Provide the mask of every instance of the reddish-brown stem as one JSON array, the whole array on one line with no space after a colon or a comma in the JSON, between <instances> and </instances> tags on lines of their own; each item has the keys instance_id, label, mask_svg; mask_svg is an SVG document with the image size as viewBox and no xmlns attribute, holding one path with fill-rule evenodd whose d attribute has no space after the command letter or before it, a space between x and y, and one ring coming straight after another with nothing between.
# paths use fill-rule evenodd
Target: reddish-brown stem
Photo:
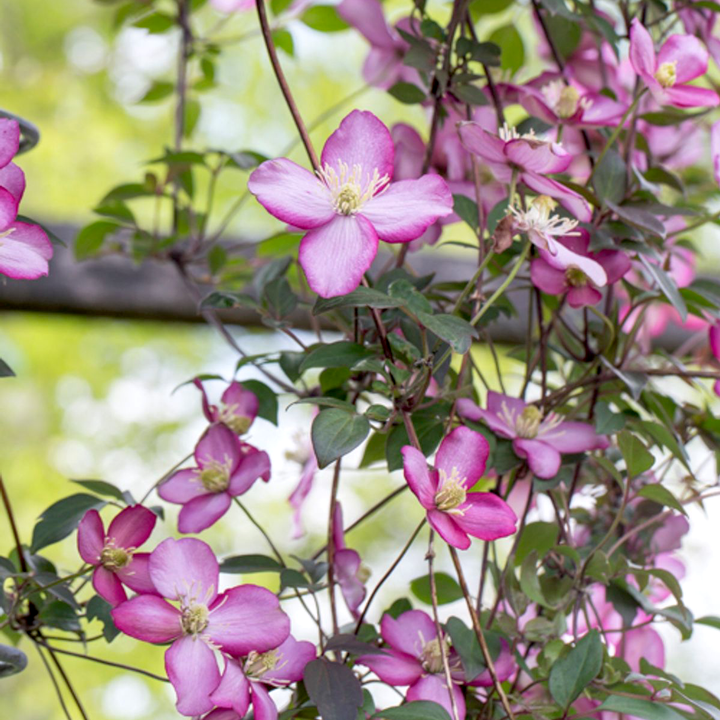
<instances>
[{"instance_id":1,"label":"reddish-brown stem","mask_svg":"<svg viewBox=\"0 0 720 720\"><path fill-rule=\"evenodd\" d=\"M331 493L327 533L328 587L333 628L333 634L337 636L338 630L338 623L335 593L334 561L335 557L335 548L333 528L334 528L334 519L337 502L337 494L339 486L339 482L341 466L341 460L337 460L335 464Z\"/></svg>"},{"instance_id":2,"label":"reddish-brown stem","mask_svg":"<svg viewBox=\"0 0 720 720\"><path fill-rule=\"evenodd\" d=\"M0 493L9 521L15 544L21 571L28 572L29 568L25 557L10 501L2 476L0 474Z\"/></svg>"}]
</instances>

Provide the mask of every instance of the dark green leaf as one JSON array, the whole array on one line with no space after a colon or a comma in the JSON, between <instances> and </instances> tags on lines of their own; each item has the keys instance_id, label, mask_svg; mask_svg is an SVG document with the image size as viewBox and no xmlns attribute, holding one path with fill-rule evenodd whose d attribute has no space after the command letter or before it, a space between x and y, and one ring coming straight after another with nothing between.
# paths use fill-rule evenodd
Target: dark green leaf
<instances>
[{"instance_id":1,"label":"dark green leaf","mask_svg":"<svg viewBox=\"0 0 720 720\"><path fill-rule=\"evenodd\" d=\"M417 313L418 319L425 327L450 345L455 352L462 354L466 353L471 347L472 339L477 336L477 332L472 325L458 316L446 314L431 315L421 312Z\"/></svg>"},{"instance_id":2,"label":"dark green leaf","mask_svg":"<svg viewBox=\"0 0 720 720\"><path fill-rule=\"evenodd\" d=\"M331 408L320 412L313 421L311 434L313 444L319 467L323 468L350 452L361 444L370 430L370 424L366 417L347 412L339 409Z\"/></svg>"},{"instance_id":3,"label":"dark green leaf","mask_svg":"<svg viewBox=\"0 0 720 720\"><path fill-rule=\"evenodd\" d=\"M248 574L264 572L280 572L283 568L276 560L268 556L251 554L247 555L234 556L226 558L220 563L220 572L231 574Z\"/></svg>"},{"instance_id":4,"label":"dark green leaf","mask_svg":"<svg viewBox=\"0 0 720 720\"><path fill-rule=\"evenodd\" d=\"M566 655L560 658L553 664L549 678L549 688L553 697L560 707L565 709L579 696L582 691L602 670L603 658L603 645L597 630L593 629L578 641L575 647Z\"/></svg>"},{"instance_id":5,"label":"dark green leaf","mask_svg":"<svg viewBox=\"0 0 720 720\"><path fill-rule=\"evenodd\" d=\"M672 508L680 512L685 516L687 513L681 504L669 490L659 483L653 484L645 485L638 493L638 495L664 506Z\"/></svg>"},{"instance_id":6,"label":"dark green leaf","mask_svg":"<svg viewBox=\"0 0 720 720\"><path fill-rule=\"evenodd\" d=\"M303 672L304 683L310 699L316 705L323 720L356 720L358 711L363 704L363 697L362 688L358 679L348 665L330 661L325 658L319 658L307 664Z\"/></svg>"},{"instance_id":7,"label":"dark green leaf","mask_svg":"<svg viewBox=\"0 0 720 720\"><path fill-rule=\"evenodd\" d=\"M0 359L0 377L15 377L16 375L14 371L10 367L4 360Z\"/></svg>"},{"instance_id":8,"label":"dark green leaf","mask_svg":"<svg viewBox=\"0 0 720 720\"><path fill-rule=\"evenodd\" d=\"M666 234L665 226L656 216L646 209L628 205L618 205L606 198L605 203L620 219L642 230L645 230L659 237L664 238Z\"/></svg>"},{"instance_id":9,"label":"dark green leaf","mask_svg":"<svg viewBox=\"0 0 720 720\"><path fill-rule=\"evenodd\" d=\"M97 221L85 227L80 231L75 241L74 247L75 257L79 260L84 259L93 255L102 247L106 237L120 229L121 227L118 223L106 221Z\"/></svg>"},{"instance_id":10,"label":"dark green leaf","mask_svg":"<svg viewBox=\"0 0 720 720\"><path fill-rule=\"evenodd\" d=\"M16 648L4 645L0 645L0 679L23 671L26 667L28 662L27 657L24 652Z\"/></svg>"},{"instance_id":11,"label":"dark green leaf","mask_svg":"<svg viewBox=\"0 0 720 720\"><path fill-rule=\"evenodd\" d=\"M595 710L600 711L607 711L630 715L647 720L684 720L684 716L666 704L653 702L642 698L633 698L615 695L611 695Z\"/></svg>"},{"instance_id":12,"label":"dark green leaf","mask_svg":"<svg viewBox=\"0 0 720 720\"><path fill-rule=\"evenodd\" d=\"M442 572L435 572L435 578L437 597L437 601L439 605L450 603L463 597L462 590L456 581L450 576ZM412 580L410 584L411 591L416 598L428 605L432 605L432 600L430 579L430 575L426 575Z\"/></svg>"},{"instance_id":13,"label":"dark green leaf","mask_svg":"<svg viewBox=\"0 0 720 720\"><path fill-rule=\"evenodd\" d=\"M481 648L474 630L467 627L463 621L456 617L451 617L445 624L445 628L450 636L453 648L460 657L462 663L466 681L470 682L486 669L485 663Z\"/></svg>"},{"instance_id":14,"label":"dark green leaf","mask_svg":"<svg viewBox=\"0 0 720 720\"><path fill-rule=\"evenodd\" d=\"M601 401L595 405L595 425L596 431L600 434L611 434L623 429L626 422L625 416L621 413L616 412L611 409L608 403Z\"/></svg>"},{"instance_id":15,"label":"dark green leaf","mask_svg":"<svg viewBox=\"0 0 720 720\"><path fill-rule=\"evenodd\" d=\"M76 612L71 606L64 602L59 600L55 600L44 606L40 612L38 617L45 625L67 631L72 632L80 631L81 627Z\"/></svg>"},{"instance_id":16,"label":"dark green leaf","mask_svg":"<svg viewBox=\"0 0 720 720\"><path fill-rule=\"evenodd\" d=\"M451 720L449 715L443 706L431 701L415 701L405 703L399 706L384 709L374 717L385 720Z\"/></svg>"},{"instance_id":17,"label":"dark green leaf","mask_svg":"<svg viewBox=\"0 0 720 720\"><path fill-rule=\"evenodd\" d=\"M343 341L333 343L318 345L312 348L301 364L299 370L301 374L307 370L313 368L345 367L352 368L357 362L375 355L370 350L356 343Z\"/></svg>"},{"instance_id":18,"label":"dark green leaf","mask_svg":"<svg viewBox=\"0 0 720 720\"><path fill-rule=\"evenodd\" d=\"M115 625L111 614L112 606L99 595L95 595L89 601L86 608L86 616L88 620L98 619L103 625L103 635L106 642L111 643L120 632Z\"/></svg>"},{"instance_id":19,"label":"dark green leaf","mask_svg":"<svg viewBox=\"0 0 720 720\"><path fill-rule=\"evenodd\" d=\"M271 314L276 320L280 320L291 314L297 308L298 298L292 290L288 281L285 277L280 277L268 283L263 290L263 304L269 310Z\"/></svg>"},{"instance_id":20,"label":"dark green leaf","mask_svg":"<svg viewBox=\"0 0 720 720\"><path fill-rule=\"evenodd\" d=\"M478 210L477 203L467 196L460 194L453 194L454 205L453 210L475 233L478 229Z\"/></svg>"},{"instance_id":21,"label":"dark green leaf","mask_svg":"<svg viewBox=\"0 0 720 720\"><path fill-rule=\"evenodd\" d=\"M360 641L354 634L339 634L329 639L325 645L325 652L337 650L348 652L354 655L377 654L385 655L388 653L374 645Z\"/></svg>"},{"instance_id":22,"label":"dark green leaf","mask_svg":"<svg viewBox=\"0 0 720 720\"><path fill-rule=\"evenodd\" d=\"M393 618L396 619L403 613L413 609L410 601L406 598L400 598L395 600L392 604L385 612Z\"/></svg>"},{"instance_id":23,"label":"dark green leaf","mask_svg":"<svg viewBox=\"0 0 720 720\"><path fill-rule=\"evenodd\" d=\"M619 446L626 463L628 477L633 478L644 473L652 467L655 459L638 437L627 431L621 431L617 437Z\"/></svg>"},{"instance_id":24,"label":"dark green leaf","mask_svg":"<svg viewBox=\"0 0 720 720\"><path fill-rule=\"evenodd\" d=\"M265 384L257 380L246 380L241 383L245 389L249 390L255 394L259 402L258 413L258 417L265 419L277 426L278 407L277 394Z\"/></svg>"},{"instance_id":25,"label":"dark green leaf","mask_svg":"<svg viewBox=\"0 0 720 720\"><path fill-rule=\"evenodd\" d=\"M668 273L659 266L649 261L642 254L639 257L644 266L653 278L661 291L672 305L679 313L683 322L685 322L688 313L686 304L675 282Z\"/></svg>"},{"instance_id":26,"label":"dark green leaf","mask_svg":"<svg viewBox=\"0 0 720 720\"><path fill-rule=\"evenodd\" d=\"M620 154L611 149L605 155L595 169L593 177L593 187L598 198L604 202L609 200L613 203L619 203L625 197L627 178L627 168Z\"/></svg>"},{"instance_id":27,"label":"dark green leaf","mask_svg":"<svg viewBox=\"0 0 720 720\"><path fill-rule=\"evenodd\" d=\"M402 298L394 298L390 297L386 294L371 288L361 287L346 295L329 298L318 298L313 309L313 314L316 315L335 309L346 307L361 307L390 308L402 306L403 302Z\"/></svg>"},{"instance_id":28,"label":"dark green leaf","mask_svg":"<svg viewBox=\"0 0 720 720\"><path fill-rule=\"evenodd\" d=\"M94 493L104 496L112 497L119 500L123 500L123 492L118 488L110 483L100 480L87 480L71 479L71 482L75 483Z\"/></svg>"},{"instance_id":29,"label":"dark green leaf","mask_svg":"<svg viewBox=\"0 0 720 720\"><path fill-rule=\"evenodd\" d=\"M515 566L521 566L526 556L534 549L537 553L537 557L542 558L558 542L558 529L556 523L542 522L535 522L526 525L518 541L515 553Z\"/></svg>"},{"instance_id":30,"label":"dark green leaf","mask_svg":"<svg viewBox=\"0 0 720 720\"><path fill-rule=\"evenodd\" d=\"M459 84L453 84L452 88L452 92L460 101L470 105L482 106L490 104L488 98L481 88L476 85L469 83L463 83Z\"/></svg>"},{"instance_id":31,"label":"dark green leaf","mask_svg":"<svg viewBox=\"0 0 720 720\"><path fill-rule=\"evenodd\" d=\"M414 84L406 82L398 82L388 89L388 93L401 102L405 104L418 104L423 102L427 97L426 92Z\"/></svg>"},{"instance_id":32,"label":"dark green leaf","mask_svg":"<svg viewBox=\"0 0 720 720\"><path fill-rule=\"evenodd\" d=\"M73 532L86 512L91 509L100 509L107 503L93 495L79 493L62 499L52 505L43 512L34 528L31 548L31 552L35 553L39 550L63 539Z\"/></svg>"}]
</instances>

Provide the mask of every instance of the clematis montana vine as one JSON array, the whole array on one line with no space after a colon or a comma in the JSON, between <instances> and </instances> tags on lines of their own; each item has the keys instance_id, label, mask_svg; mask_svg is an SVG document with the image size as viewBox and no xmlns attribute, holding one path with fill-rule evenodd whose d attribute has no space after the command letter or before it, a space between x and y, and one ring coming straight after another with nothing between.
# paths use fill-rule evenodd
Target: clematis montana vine
<instances>
[{"instance_id":1,"label":"clematis montana vine","mask_svg":"<svg viewBox=\"0 0 720 720\"><path fill-rule=\"evenodd\" d=\"M77 541L79 554L84 561L94 566L92 583L97 593L113 606L128 599L123 584L138 593L154 593L154 587L148 572L149 553L136 553L137 548L146 542L153 530L158 516L140 504L123 509L113 520L105 533L104 524L97 510L92 509L85 513L78 527Z\"/></svg>"},{"instance_id":2,"label":"clematis montana vine","mask_svg":"<svg viewBox=\"0 0 720 720\"><path fill-rule=\"evenodd\" d=\"M428 522L446 542L459 549L467 549L470 545L470 535L487 541L507 536L515 532L517 519L513 510L499 497L491 493L467 491L484 475L489 449L488 443L481 434L464 427L458 427L445 437L438 450L434 470L429 468L422 453L411 446L402 447L404 474L410 488L427 512Z\"/></svg>"},{"instance_id":3,"label":"clematis montana vine","mask_svg":"<svg viewBox=\"0 0 720 720\"><path fill-rule=\"evenodd\" d=\"M513 440L513 449L516 455L526 459L531 470L537 477L545 479L554 477L560 469L562 453L578 453L607 448L609 443L606 437L597 434L592 426L586 423L563 420L561 416L551 413L544 416L540 409L517 398L490 391L487 398L487 409L480 408L467 398L459 400L457 406L459 415L473 421L483 420L492 431L501 437Z\"/></svg>"},{"instance_id":4,"label":"clematis montana vine","mask_svg":"<svg viewBox=\"0 0 720 720\"><path fill-rule=\"evenodd\" d=\"M121 604L111 612L115 624L125 634L150 643L172 643L165 654L166 671L177 695L177 711L183 715L196 716L212 710L214 705L210 697L219 685L221 678L214 651L219 650L236 657L266 652L281 645L289 635L290 621L280 608L278 598L267 589L252 585L237 586L218 595L219 566L215 555L206 543L192 538L177 540L170 538L159 544L149 558L149 573L159 597L155 595L140 595Z\"/></svg>"},{"instance_id":5,"label":"clematis montana vine","mask_svg":"<svg viewBox=\"0 0 720 720\"><path fill-rule=\"evenodd\" d=\"M201 379L197 378L193 381L202 394L202 403L204 415L210 423L222 423L226 425L237 434L241 435L247 432L257 416L259 405L258 397L251 391L244 388L242 384L236 381L231 382L222 395L219 405L211 405Z\"/></svg>"},{"instance_id":6,"label":"clematis montana vine","mask_svg":"<svg viewBox=\"0 0 720 720\"><path fill-rule=\"evenodd\" d=\"M670 105L682 108L699 107L714 107L720 103L720 99L715 91L687 84L707 72L709 54L696 37L676 34L670 36L656 55L651 35L636 17L630 27L630 60L634 69L641 78L657 103L661 105Z\"/></svg>"},{"instance_id":7,"label":"clematis montana vine","mask_svg":"<svg viewBox=\"0 0 720 720\"><path fill-rule=\"evenodd\" d=\"M8 277L18 279L37 279L48 274L48 263L53 255L53 247L45 232L39 226L23 222L17 221L18 207L25 190L25 179L23 171L11 161L19 150L20 136L20 127L16 120L0 118L0 273Z\"/></svg>"},{"instance_id":8,"label":"clematis montana vine","mask_svg":"<svg viewBox=\"0 0 720 720\"><path fill-rule=\"evenodd\" d=\"M227 658L220 684L212 694L210 699L221 709L232 709L232 714L226 720L242 720L246 715L251 703L256 720L277 720L278 714L277 708L268 691L275 687L285 687L302 679L305 666L316 657L316 648L311 642L297 640L290 635L279 647L262 653L252 652L245 658L239 660Z\"/></svg>"},{"instance_id":9,"label":"clematis montana vine","mask_svg":"<svg viewBox=\"0 0 720 720\"><path fill-rule=\"evenodd\" d=\"M324 145L318 177L286 158L266 161L250 175L248 187L268 212L283 221L308 231L300 243L299 260L311 288L323 298L346 294L357 288L377 253L379 239L391 243L404 243L418 238L438 219L452 213L453 199L445 180L437 175L426 175L417 179L391 183L393 174L394 146L388 128L372 113L355 110L346 117Z\"/></svg>"},{"instance_id":10,"label":"clematis montana vine","mask_svg":"<svg viewBox=\"0 0 720 720\"><path fill-rule=\"evenodd\" d=\"M178 531L185 533L197 533L211 526L227 512L234 497L246 493L258 478L269 479L270 461L266 453L240 441L236 434L223 424L214 424L206 431L198 442L194 455L197 467L178 470L157 488L159 496L169 502L183 505L178 521Z\"/></svg>"}]
</instances>

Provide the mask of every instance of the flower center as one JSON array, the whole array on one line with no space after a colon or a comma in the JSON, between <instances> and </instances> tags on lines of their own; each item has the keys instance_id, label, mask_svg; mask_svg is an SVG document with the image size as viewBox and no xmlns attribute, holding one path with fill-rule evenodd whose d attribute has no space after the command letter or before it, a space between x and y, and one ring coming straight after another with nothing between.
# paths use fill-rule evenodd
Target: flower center
<instances>
[{"instance_id":1,"label":"flower center","mask_svg":"<svg viewBox=\"0 0 720 720\"><path fill-rule=\"evenodd\" d=\"M211 460L199 473L199 477L200 481L206 490L211 493L217 493L224 492L229 487L229 463L223 464L215 460Z\"/></svg>"},{"instance_id":2,"label":"flower center","mask_svg":"<svg viewBox=\"0 0 720 720\"><path fill-rule=\"evenodd\" d=\"M541 91L547 103L551 106L558 117L563 119L572 117L577 111L580 104L580 96L578 91L575 87L566 85L562 80L556 80L545 85Z\"/></svg>"},{"instance_id":3,"label":"flower center","mask_svg":"<svg viewBox=\"0 0 720 720\"><path fill-rule=\"evenodd\" d=\"M542 237L544 244L543 249L547 249L547 239L543 236L555 236L576 235L580 234L574 229L578 226L578 221L550 214L556 204L550 197L542 195L535 198L527 210L518 209L511 204L509 211L513 215L516 232L528 232L533 231Z\"/></svg>"},{"instance_id":4,"label":"flower center","mask_svg":"<svg viewBox=\"0 0 720 720\"><path fill-rule=\"evenodd\" d=\"M132 551L127 549L117 547L110 545L106 545L103 549L100 556L100 562L104 568L113 571L126 567L130 562L132 558Z\"/></svg>"},{"instance_id":5,"label":"flower center","mask_svg":"<svg viewBox=\"0 0 720 720\"><path fill-rule=\"evenodd\" d=\"M265 673L276 669L282 658L282 654L276 648L267 652L261 654L254 651L250 652L247 658L244 670L246 676L257 678L261 678Z\"/></svg>"},{"instance_id":6,"label":"flower center","mask_svg":"<svg viewBox=\"0 0 720 720\"><path fill-rule=\"evenodd\" d=\"M586 274L579 268L571 266L565 270L565 275L567 283L572 287L584 287L588 284L589 280Z\"/></svg>"},{"instance_id":7,"label":"flower center","mask_svg":"<svg viewBox=\"0 0 720 720\"><path fill-rule=\"evenodd\" d=\"M529 404L522 412L517 419L515 425L515 430L518 436L522 438L531 439L536 437L543 417L542 412L535 406Z\"/></svg>"},{"instance_id":8,"label":"flower center","mask_svg":"<svg viewBox=\"0 0 720 720\"><path fill-rule=\"evenodd\" d=\"M460 477L457 467L453 467L449 478L443 469L439 470L440 482L440 488L435 496L435 503L438 510L445 512L449 512L456 511L455 514L461 513L457 508L465 502L467 493L463 482L465 479Z\"/></svg>"},{"instance_id":9,"label":"flower center","mask_svg":"<svg viewBox=\"0 0 720 720\"><path fill-rule=\"evenodd\" d=\"M242 435L248 430L252 423L251 418L236 414L237 405L223 405L220 410L219 415L219 421L227 426L238 435Z\"/></svg>"},{"instance_id":10,"label":"flower center","mask_svg":"<svg viewBox=\"0 0 720 720\"><path fill-rule=\"evenodd\" d=\"M442 672L443 668L442 653L440 639L436 638L424 644L420 659L424 669L431 673L437 673ZM446 652L449 650L450 644L446 638L442 638L445 645Z\"/></svg>"},{"instance_id":11,"label":"flower center","mask_svg":"<svg viewBox=\"0 0 720 720\"><path fill-rule=\"evenodd\" d=\"M209 611L206 605L192 603L188 606L183 608L181 618L182 629L185 634L193 635L197 635L203 632L208 624Z\"/></svg>"},{"instance_id":12,"label":"flower center","mask_svg":"<svg viewBox=\"0 0 720 720\"><path fill-rule=\"evenodd\" d=\"M674 86L676 82L677 76L676 70L677 64L677 60L669 62L665 62L660 65L654 76L662 87L667 88Z\"/></svg>"},{"instance_id":13,"label":"flower center","mask_svg":"<svg viewBox=\"0 0 720 720\"><path fill-rule=\"evenodd\" d=\"M372 174L363 172L362 167L358 164L353 165L352 170L343 161L338 161L338 171L327 163L318 173L323 183L330 191L335 212L341 215L348 216L357 214L366 202L389 184L389 178L386 174L381 177L377 168L373 169Z\"/></svg>"}]
</instances>

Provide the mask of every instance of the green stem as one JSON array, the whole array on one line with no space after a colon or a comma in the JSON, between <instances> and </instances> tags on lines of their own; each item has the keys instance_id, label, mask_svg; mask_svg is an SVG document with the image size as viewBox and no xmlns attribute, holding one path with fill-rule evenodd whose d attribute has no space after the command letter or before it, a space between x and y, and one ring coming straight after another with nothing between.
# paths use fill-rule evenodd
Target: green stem
<instances>
[{"instance_id":1,"label":"green stem","mask_svg":"<svg viewBox=\"0 0 720 720\"><path fill-rule=\"evenodd\" d=\"M283 557L264 528L259 523L245 506L241 502L237 497L233 497L234 501L245 514L253 525L256 527L263 536L280 564L283 568L287 567Z\"/></svg>"}]
</instances>

